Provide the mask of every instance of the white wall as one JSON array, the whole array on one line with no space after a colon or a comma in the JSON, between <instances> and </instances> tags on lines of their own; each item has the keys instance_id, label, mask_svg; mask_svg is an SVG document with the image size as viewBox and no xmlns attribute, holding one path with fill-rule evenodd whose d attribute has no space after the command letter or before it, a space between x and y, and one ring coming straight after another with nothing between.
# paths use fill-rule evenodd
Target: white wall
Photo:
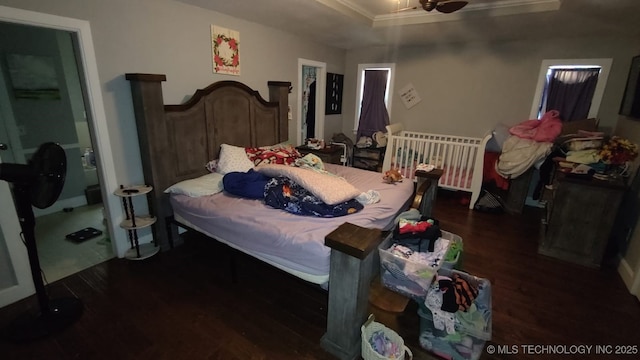
<instances>
[{"instance_id":1,"label":"white wall","mask_svg":"<svg viewBox=\"0 0 640 360\"><path fill-rule=\"evenodd\" d=\"M167 80L163 85L165 103L181 104L197 90L219 80L234 80L242 82L259 91L263 97L268 98L268 81L290 81L295 90L297 86L297 67L298 57L326 63L328 72L343 73L345 51L307 41L297 36L215 12L169 0L47 0L0 0L0 5L87 21L90 25L100 81L114 167L112 173L118 184L128 185L144 183L129 81L125 81L125 73L166 74ZM225 76L213 74L212 70L210 25L216 25L239 31L240 35L240 59L242 70L241 76ZM143 213L147 211L147 202L141 199L136 204L136 211ZM292 94L289 99L293 114L297 114L296 99ZM289 122L289 138L294 138L296 121ZM140 232L141 237L149 236L149 228ZM116 189L105 189L106 194ZM119 223L120 219L113 218L114 223Z\"/></svg>"},{"instance_id":2,"label":"white wall","mask_svg":"<svg viewBox=\"0 0 640 360\"><path fill-rule=\"evenodd\" d=\"M640 39L603 38L597 39L551 39L540 41L483 42L429 45L422 47L390 48L382 47L352 50L347 53L345 84L345 100L347 104L354 102L357 64L364 63L396 62L396 78L391 117L391 122L400 122L412 130L472 136L481 136L500 122L511 125L528 119L536 87L541 61L546 59L583 58L613 58L613 64L599 114L601 126L610 131L614 128L631 58L636 54ZM408 83L412 83L423 100L407 111L396 92ZM348 131L353 123L355 107L345 106L343 129Z\"/></svg>"},{"instance_id":3,"label":"white wall","mask_svg":"<svg viewBox=\"0 0 640 360\"><path fill-rule=\"evenodd\" d=\"M137 136L129 83L124 78L125 73L144 73L167 74L167 81L163 85L165 102L180 104L198 89L220 80L238 80L259 91L264 97L268 98L267 81L292 81L293 88L297 88L297 59L301 57L327 63L328 72L344 73L344 51L308 41L297 36L225 15L170 0L47 0L0 0L0 5L90 21L102 87L106 116L109 122L116 177L121 184L135 184L143 181ZM213 24L239 31L240 35L240 46L241 76L225 76L212 74L210 26ZM294 114L298 113L295 100L292 95L289 100ZM295 134L295 121L290 121L290 135Z\"/></svg>"},{"instance_id":4,"label":"white wall","mask_svg":"<svg viewBox=\"0 0 640 360\"><path fill-rule=\"evenodd\" d=\"M356 84L356 71L359 63L396 63L396 91L412 82L423 101L407 111L396 92L393 97L391 123L402 122L406 129L480 137L499 123L512 125L528 119L537 83L541 62L545 59L613 58L613 62L599 112L600 127L609 134L615 132L628 137L640 145L640 121L631 121L618 115L632 57L640 53L640 39L607 37L605 33L601 38L565 39L561 38L539 41L479 42L404 48L382 47L352 50L347 53L344 99L347 104L355 102ZM636 227L619 268L620 275L630 289L640 281L640 227ZM353 106L343 106L343 132L350 133L355 115Z\"/></svg>"}]
</instances>

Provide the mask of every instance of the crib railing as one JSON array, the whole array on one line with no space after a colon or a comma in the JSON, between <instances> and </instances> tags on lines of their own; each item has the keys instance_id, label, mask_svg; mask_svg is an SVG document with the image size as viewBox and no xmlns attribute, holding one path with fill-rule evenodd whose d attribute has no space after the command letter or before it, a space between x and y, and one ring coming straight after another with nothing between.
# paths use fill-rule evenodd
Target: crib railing
<instances>
[{"instance_id":1,"label":"crib railing","mask_svg":"<svg viewBox=\"0 0 640 360\"><path fill-rule=\"evenodd\" d=\"M386 171L392 168L397 169L406 178L416 181L414 174L418 163L432 164L437 168L443 169L443 174L439 181L439 186L448 189L472 192L471 207L478 198L482 184L484 154L486 143L490 139L490 135L480 138L416 132L403 130L401 124L393 124L387 127L388 139L386 152L382 171Z\"/></svg>"}]
</instances>

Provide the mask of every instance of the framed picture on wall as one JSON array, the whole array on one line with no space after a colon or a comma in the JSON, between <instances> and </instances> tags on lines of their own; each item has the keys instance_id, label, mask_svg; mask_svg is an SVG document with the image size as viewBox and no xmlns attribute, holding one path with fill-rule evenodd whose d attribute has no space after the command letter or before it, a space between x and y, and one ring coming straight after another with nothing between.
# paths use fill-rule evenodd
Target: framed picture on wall
<instances>
[{"instance_id":1,"label":"framed picture on wall","mask_svg":"<svg viewBox=\"0 0 640 360\"><path fill-rule=\"evenodd\" d=\"M640 120L640 55L633 57L622 102L620 109L620 115L628 116L637 120Z\"/></svg>"},{"instance_id":2,"label":"framed picture on wall","mask_svg":"<svg viewBox=\"0 0 640 360\"><path fill-rule=\"evenodd\" d=\"M327 73L326 89L326 93L325 114L329 115L332 114L341 114L342 102L343 85L344 79L344 75L331 73Z\"/></svg>"},{"instance_id":3,"label":"framed picture on wall","mask_svg":"<svg viewBox=\"0 0 640 360\"><path fill-rule=\"evenodd\" d=\"M13 54L7 54L7 61L8 69L15 97L19 99L48 100L59 100L61 97L57 74L55 68L55 63L53 57L29 55Z\"/></svg>"},{"instance_id":4,"label":"framed picture on wall","mask_svg":"<svg viewBox=\"0 0 640 360\"><path fill-rule=\"evenodd\" d=\"M213 25L211 25L213 72L216 74L234 75L239 76L241 71L239 55L240 36L238 31L233 30Z\"/></svg>"}]
</instances>

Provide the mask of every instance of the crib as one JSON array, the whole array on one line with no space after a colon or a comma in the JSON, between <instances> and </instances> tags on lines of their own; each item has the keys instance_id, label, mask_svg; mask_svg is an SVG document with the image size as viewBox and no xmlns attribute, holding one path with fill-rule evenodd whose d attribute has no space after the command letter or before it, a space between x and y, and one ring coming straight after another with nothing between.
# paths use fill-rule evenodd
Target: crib
<instances>
[{"instance_id":1,"label":"crib","mask_svg":"<svg viewBox=\"0 0 640 360\"><path fill-rule=\"evenodd\" d=\"M486 145L491 137L490 133L482 138L467 137L416 132L403 130L402 124L393 124L386 127L388 139L382 172L386 171L392 168L396 169L406 178L416 181L414 173L419 163L431 164L444 171L438 185L443 188L451 190L458 190L471 193L471 200L468 207L472 209L479 196L482 187L484 154Z\"/></svg>"}]
</instances>

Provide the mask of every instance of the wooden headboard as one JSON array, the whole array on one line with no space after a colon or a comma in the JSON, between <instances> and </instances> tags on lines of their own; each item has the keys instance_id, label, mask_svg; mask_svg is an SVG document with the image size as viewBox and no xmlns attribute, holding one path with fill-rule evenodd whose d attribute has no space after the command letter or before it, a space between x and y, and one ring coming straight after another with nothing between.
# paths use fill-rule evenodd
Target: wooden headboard
<instances>
[{"instance_id":1,"label":"wooden headboard","mask_svg":"<svg viewBox=\"0 0 640 360\"><path fill-rule=\"evenodd\" d=\"M158 219L153 229L154 238L163 248L168 244L167 217L172 216L172 212L167 195L162 191L177 182L206 174L205 164L218 156L220 145L224 143L232 145L247 147L268 146L288 140L288 98L290 83L269 81L269 101L265 100L258 92L239 82L233 81L220 81L198 90L187 102L180 105L167 105L163 104L162 81L166 80L166 75L150 74L126 74L126 79L130 81L145 183L153 187L149 205L151 211Z\"/></svg>"}]
</instances>

